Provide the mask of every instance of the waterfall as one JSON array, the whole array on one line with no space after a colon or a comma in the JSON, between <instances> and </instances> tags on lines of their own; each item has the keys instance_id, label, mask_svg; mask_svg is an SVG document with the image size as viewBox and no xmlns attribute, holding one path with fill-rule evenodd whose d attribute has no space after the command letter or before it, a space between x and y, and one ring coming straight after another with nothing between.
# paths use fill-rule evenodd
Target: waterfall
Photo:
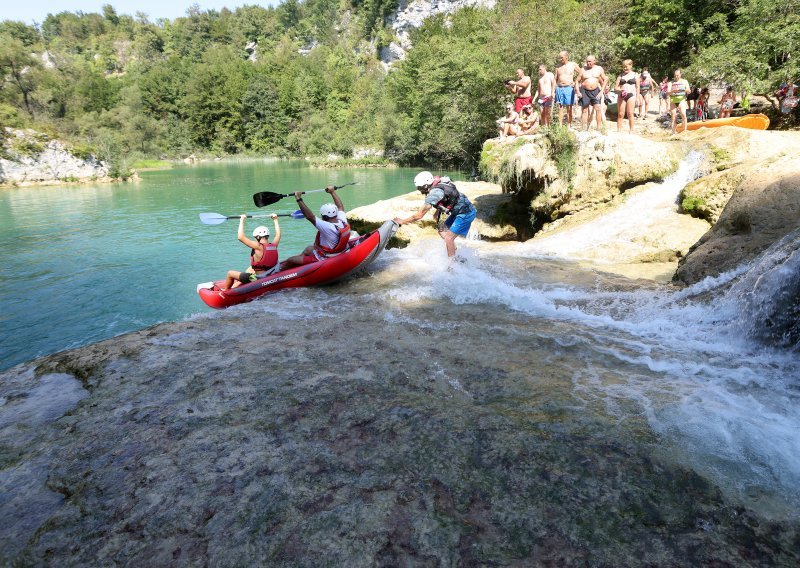
<instances>
[{"instance_id":1,"label":"waterfall","mask_svg":"<svg viewBox=\"0 0 800 568\"><path fill-rule=\"evenodd\" d=\"M797 229L769 247L751 263L748 270L732 286L728 295L728 301L733 303L741 314L735 325L748 337L767 344L790 349L796 351L800 350L800 229Z\"/></svg>"}]
</instances>

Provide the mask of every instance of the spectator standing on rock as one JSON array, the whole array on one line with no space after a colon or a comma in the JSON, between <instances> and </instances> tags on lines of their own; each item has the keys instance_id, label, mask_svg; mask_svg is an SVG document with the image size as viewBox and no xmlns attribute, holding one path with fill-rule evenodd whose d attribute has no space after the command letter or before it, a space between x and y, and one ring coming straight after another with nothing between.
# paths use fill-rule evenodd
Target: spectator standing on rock
<instances>
[{"instance_id":1,"label":"spectator standing on rock","mask_svg":"<svg viewBox=\"0 0 800 568\"><path fill-rule=\"evenodd\" d=\"M576 86L580 91L580 98L582 110L582 128L588 130L589 128L589 111L590 107L594 110L596 119L597 129L600 130L602 126L601 98L606 86L608 80L602 67L596 64L596 59L594 55L589 55L586 59L586 66L579 70L576 82Z\"/></svg>"},{"instance_id":2,"label":"spectator standing on rock","mask_svg":"<svg viewBox=\"0 0 800 568\"><path fill-rule=\"evenodd\" d=\"M650 74L647 66L644 66L639 76L640 90L640 95L638 99L639 115L642 120L646 120L649 112L649 107L652 96L653 93L657 91L658 86L653 78Z\"/></svg>"},{"instance_id":3,"label":"spectator standing on rock","mask_svg":"<svg viewBox=\"0 0 800 568\"><path fill-rule=\"evenodd\" d=\"M538 101L540 109L541 122L542 126L549 126L551 120L553 103L555 98L556 82L554 74L548 71L546 65L543 64L539 66L539 78L535 97Z\"/></svg>"},{"instance_id":4,"label":"spectator standing on rock","mask_svg":"<svg viewBox=\"0 0 800 568\"><path fill-rule=\"evenodd\" d=\"M618 115L617 122L618 132L622 131L622 125L626 116L627 116L629 124L629 133L632 133L634 128L634 108L638 99L640 82L639 77L633 70L633 61L627 58L623 63L623 73L617 77L615 85L615 90L618 94Z\"/></svg>"},{"instance_id":5,"label":"spectator standing on rock","mask_svg":"<svg viewBox=\"0 0 800 568\"><path fill-rule=\"evenodd\" d=\"M672 135L676 133L677 119L677 114L679 111L684 125L684 131L686 131L687 119L686 113L687 107L686 97L690 88L688 81L682 78L682 72L679 68L674 71L674 80L669 83L667 89L670 100L671 128Z\"/></svg>"},{"instance_id":6,"label":"spectator standing on rock","mask_svg":"<svg viewBox=\"0 0 800 568\"><path fill-rule=\"evenodd\" d=\"M513 80L506 82L506 87L515 94L515 110L518 114L524 105L532 103L531 90L531 78L525 74L523 69L520 68L516 70L517 78L516 82Z\"/></svg>"},{"instance_id":7,"label":"spectator standing on rock","mask_svg":"<svg viewBox=\"0 0 800 568\"><path fill-rule=\"evenodd\" d=\"M394 221L400 225L417 222L423 218L432 208L436 209L435 219L439 225L438 230L440 236L445 242L448 257L452 259L456 252L455 240L458 236L466 237L476 216L476 210L467 197L457 189L454 183L447 178L441 178L433 175L427 171L422 171L414 179L415 186L425 197L424 205L420 208L418 212L405 219L395 218ZM439 219L443 213L448 216L442 224Z\"/></svg>"},{"instance_id":8,"label":"spectator standing on rock","mask_svg":"<svg viewBox=\"0 0 800 568\"><path fill-rule=\"evenodd\" d=\"M659 84L659 117L665 114L669 111L669 78L665 75Z\"/></svg>"},{"instance_id":9,"label":"spectator standing on rock","mask_svg":"<svg viewBox=\"0 0 800 568\"><path fill-rule=\"evenodd\" d=\"M575 99L575 76L578 71L578 66L569 60L568 51L563 51L559 53L559 65L556 66L555 71L556 88L555 89L555 100L558 105L558 120L559 124L563 124L564 109L566 109L567 121L567 125L571 124L573 119L572 106Z\"/></svg>"},{"instance_id":10,"label":"spectator standing on rock","mask_svg":"<svg viewBox=\"0 0 800 568\"><path fill-rule=\"evenodd\" d=\"M731 113L736 102L736 96L733 90L733 87L729 85L719 101L721 106L720 111L719 118L727 118L731 116Z\"/></svg>"}]
</instances>

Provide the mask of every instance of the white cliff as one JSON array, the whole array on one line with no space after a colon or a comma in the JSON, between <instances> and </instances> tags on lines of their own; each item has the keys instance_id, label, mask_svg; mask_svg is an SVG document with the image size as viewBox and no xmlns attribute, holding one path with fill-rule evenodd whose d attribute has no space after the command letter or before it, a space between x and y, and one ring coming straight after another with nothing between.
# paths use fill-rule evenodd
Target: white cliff
<instances>
[{"instance_id":1,"label":"white cliff","mask_svg":"<svg viewBox=\"0 0 800 568\"><path fill-rule=\"evenodd\" d=\"M0 155L0 185L30 185L56 183L68 181L105 180L109 179L109 167L94 156L77 157L60 141L49 139L46 135L30 130L17 130L5 128Z\"/></svg>"},{"instance_id":2,"label":"white cliff","mask_svg":"<svg viewBox=\"0 0 800 568\"><path fill-rule=\"evenodd\" d=\"M411 48L410 33L412 29L419 28L426 18L438 14L450 14L466 7L470 7L492 9L495 5L497 0L400 0L397 11L387 20L398 41L392 42L387 46L380 49L380 59L387 67L396 61L404 59L407 51Z\"/></svg>"}]
</instances>

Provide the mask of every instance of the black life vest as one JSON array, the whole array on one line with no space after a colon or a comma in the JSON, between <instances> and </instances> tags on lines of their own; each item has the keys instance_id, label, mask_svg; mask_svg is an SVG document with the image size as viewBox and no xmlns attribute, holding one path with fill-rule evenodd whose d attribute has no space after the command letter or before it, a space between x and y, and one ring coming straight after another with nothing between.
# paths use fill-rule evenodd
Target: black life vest
<instances>
[{"instance_id":1,"label":"black life vest","mask_svg":"<svg viewBox=\"0 0 800 568\"><path fill-rule=\"evenodd\" d=\"M444 196L434 207L440 211L449 213L458 202L461 195L452 181L443 181L440 177L435 176L430 189L437 188L444 190Z\"/></svg>"}]
</instances>

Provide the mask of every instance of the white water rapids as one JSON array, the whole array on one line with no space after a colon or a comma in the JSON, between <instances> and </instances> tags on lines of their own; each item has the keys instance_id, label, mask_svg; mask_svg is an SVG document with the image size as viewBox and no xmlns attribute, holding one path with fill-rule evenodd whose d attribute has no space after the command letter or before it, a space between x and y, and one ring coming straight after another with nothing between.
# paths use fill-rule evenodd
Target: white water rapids
<instances>
[{"instance_id":1,"label":"white water rapids","mask_svg":"<svg viewBox=\"0 0 800 568\"><path fill-rule=\"evenodd\" d=\"M769 515L794 517L800 505L800 363L797 346L769 347L757 339L767 310L781 312L780 302L789 303L800 272L800 235L789 236L746 266L679 291L667 286L642 284L582 269L569 260L592 258L604 247L635 248L635 235L670 225L679 191L698 174L699 156L692 154L668 180L628 198L622 206L591 223L540 240L504 248L464 245L459 249L466 262L448 267L441 243L436 239L420 242L404 250L387 251L380 263L391 306L399 307L423 303L488 304L531 316L531 334L550 335L559 345L581 345L585 354L580 361L567 361L573 372L574 396L580 400L600 401L623 422L632 412L644 414L653 430L663 437L665 454L709 477L728 494ZM491 338L487 337L466 349L491 349ZM435 311L432 307L430 325L435 325Z\"/></svg>"},{"instance_id":2,"label":"white water rapids","mask_svg":"<svg viewBox=\"0 0 800 568\"><path fill-rule=\"evenodd\" d=\"M572 369L575 399L585 402L600 402L621 422L641 413L662 438L664 454L710 478L729 495L768 516L795 517L800 501L800 368L797 351L768 347L748 337L743 309L751 297L715 293L739 275L761 266L775 251L768 251L752 265L679 291L666 287L648 286L631 289L630 281L570 268L568 264L541 260L515 261L461 248L467 262L448 268L440 244L431 239L401 251L389 251L381 263L387 273L379 280L393 283L388 293L391 319L405 306L432 303L430 325L436 325L436 305L484 303L530 316L530 333L554 339L560 346L580 346L581 359L563 362ZM798 278L797 266L791 276L783 264L772 265L772 274L759 278ZM491 337L481 337L464 349L491 349Z\"/></svg>"}]
</instances>

